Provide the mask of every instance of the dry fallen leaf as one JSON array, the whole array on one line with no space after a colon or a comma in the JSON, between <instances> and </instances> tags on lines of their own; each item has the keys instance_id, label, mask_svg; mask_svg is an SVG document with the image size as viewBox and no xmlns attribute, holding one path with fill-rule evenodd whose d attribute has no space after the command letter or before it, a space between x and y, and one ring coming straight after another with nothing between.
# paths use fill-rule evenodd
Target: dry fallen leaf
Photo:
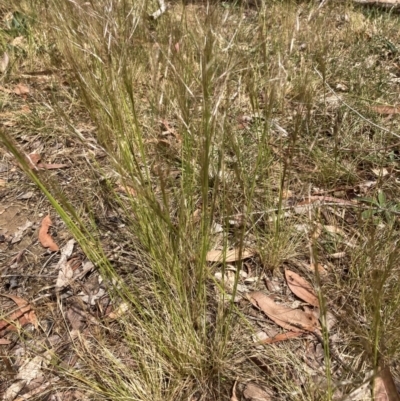
<instances>
[{"instance_id":1,"label":"dry fallen leaf","mask_svg":"<svg viewBox=\"0 0 400 401\"><path fill-rule=\"evenodd\" d=\"M137 192L131 187L130 186L126 186L119 184L116 190L118 192L126 193L127 194L133 197L135 197L137 196Z\"/></svg>"},{"instance_id":2,"label":"dry fallen leaf","mask_svg":"<svg viewBox=\"0 0 400 401\"><path fill-rule=\"evenodd\" d=\"M290 332L282 333L278 334L273 337L268 337L263 339L258 342L260 344L271 344L279 342L288 340L289 339L296 338L304 334L302 333L304 332L298 332L288 331Z\"/></svg>"},{"instance_id":3,"label":"dry fallen leaf","mask_svg":"<svg viewBox=\"0 0 400 401\"><path fill-rule=\"evenodd\" d=\"M386 106L380 105L382 106L377 105L379 106L372 106L371 109L372 110L379 114L386 115L400 114L400 107L392 106Z\"/></svg>"},{"instance_id":4,"label":"dry fallen leaf","mask_svg":"<svg viewBox=\"0 0 400 401\"><path fill-rule=\"evenodd\" d=\"M78 295L81 297L82 301L89 304L93 306L96 305L96 302L103 297L106 293L105 289L101 288L99 288L96 292L88 294L83 293L85 292L80 292Z\"/></svg>"},{"instance_id":5,"label":"dry fallen leaf","mask_svg":"<svg viewBox=\"0 0 400 401\"><path fill-rule=\"evenodd\" d=\"M33 387L33 389L14 399L13 401L26 401L34 399L37 399L36 395L44 394L45 390L49 387L55 388L54 384L60 380L60 377L54 377L45 381L44 382L44 377L43 375L36 378L35 382L40 383L44 383L37 386L31 384L28 388ZM61 398L50 398L49 401L72 401ZM82 401L88 401L88 398L77 398L77 400Z\"/></svg>"},{"instance_id":6,"label":"dry fallen leaf","mask_svg":"<svg viewBox=\"0 0 400 401\"><path fill-rule=\"evenodd\" d=\"M24 43L25 37L23 36L18 36L16 37L12 40L10 44L13 46L19 46Z\"/></svg>"},{"instance_id":7,"label":"dry fallen leaf","mask_svg":"<svg viewBox=\"0 0 400 401\"><path fill-rule=\"evenodd\" d=\"M15 199L22 200L26 200L32 198L34 196L34 192L33 191L29 191L29 192L24 193L16 197L18 198Z\"/></svg>"},{"instance_id":8,"label":"dry fallen leaf","mask_svg":"<svg viewBox=\"0 0 400 401\"><path fill-rule=\"evenodd\" d=\"M375 176L380 177L384 177L388 175L389 173L388 169L384 168L374 168L370 170L374 173Z\"/></svg>"},{"instance_id":9,"label":"dry fallen leaf","mask_svg":"<svg viewBox=\"0 0 400 401\"><path fill-rule=\"evenodd\" d=\"M35 153L30 153L26 158L27 161L30 168L35 170L40 169L48 169L46 170L64 168L69 167L68 165L64 164L50 164L42 163L41 161L41 157L40 155Z\"/></svg>"},{"instance_id":10,"label":"dry fallen leaf","mask_svg":"<svg viewBox=\"0 0 400 401\"><path fill-rule=\"evenodd\" d=\"M59 249L58 245L54 242L52 238L48 233L49 228L52 224L49 214L42 220L41 226L39 232L39 240L42 246L48 248L49 248L49 250L53 252L57 252Z\"/></svg>"},{"instance_id":11,"label":"dry fallen leaf","mask_svg":"<svg viewBox=\"0 0 400 401\"><path fill-rule=\"evenodd\" d=\"M71 264L68 261L62 265L57 278L56 285L56 290L59 291L63 288L69 285L70 281L72 278L74 274Z\"/></svg>"},{"instance_id":12,"label":"dry fallen leaf","mask_svg":"<svg viewBox=\"0 0 400 401\"><path fill-rule=\"evenodd\" d=\"M294 294L299 298L313 306L318 307L319 303L318 299L311 285L303 278L296 273L290 270L286 269L285 272L285 276L289 287Z\"/></svg>"},{"instance_id":13,"label":"dry fallen leaf","mask_svg":"<svg viewBox=\"0 0 400 401\"><path fill-rule=\"evenodd\" d=\"M246 400L253 401L270 401L273 399L272 396L273 395L271 391L270 390L268 391L261 387L255 384L250 382L251 383L247 383L245 388L243 392L243 395Z\"/></svg>"},{"instance_id":14,"label":"dry fallen leaf","mask_svg":"<svg viewBox=\"0 0 400 401\"><path fill-rule=\"evenodd\" d=\"M61 256L56 268L59 271L56 283L56 291L60 291L60 290L68 285L74 274L74 272L72 268L72 264L67 260L71 255L74 247L75 242L73 239L68 241L66 245L61 249Z\"/></svg>"},{"instance_id":15,"label":"dry fallen leaf","mask_svg":"<svg viewBox=\"0 0 400 401\"><path fill-rule=\"evenodd\" d=\"M36 170L38 169L38 162L39 164L41 160L41 156L40 155L35 153L32 153L28 155L27 154L25 158L30 168Z\"/></svg>"},{"instance_id":16,"label":"dry fallen leaf","mask_svg":"<svg viewBox=\"0 0 400 401\"><path fill-rule=\"evenodd\" d=\"M253 292L248 294L248 298L253 305L261 310L272 320L281 327L295 332L306 331L314 332L319 329L318 321L314 315L298 309L293 309L277 304L269 297L261 292Z\"/></svg>"},{"instance_id":17,"label":"dry fallen leaf","mask_svg":"<svg viewBox=\"0 0 400 401\"><path fill-rule=\"evenodd\" d=\"M14 331L18 330L16 326L11 322L18 321L19 325L23 326L27 324L32 324L36 328L38 327L38 323L36 315L31 306L27 301L19 297L12 295L0 294L3 296L11 299L18 305L18 309L12 313L4 320L0 320L0 334L4 334L9 331Z\"/></svg>"},{"instance_id":18,"label":"dry fallen leaf","mask_svg":"<svg viewBox=\"0 0 400 401\"><path fill-rule=\"evenodd\" d=\"M386 366L381 369L378 374L374 379L373 392L373 401L400 401L400 397L395 384L389 368Z\"/></svg>"},{"instance_id":19,"label":"dry fallen leaf","mask_svg":"<svg viewBox=\"0 0 400 401\"><path fill-rule=\"evenodd\" d=\"M236 395L236 389L237 381L235 381L232 391L232 395L230 399L230 401L238 401L238 399Z\"/></svg>"},{"instance_id":20,"label":"dry fallen leaf","mask_svg":"<svg viewBox=\"0 0 400 401\"><path fill-rule=\"evenodd\" d=\"M16 94L21 96L26 95L30 92L29 88L25 85L20 83L21 84L16 85L14 88L13 92Z\"/></svg>"},{"instance_id":21,"label":"dry fallen leaf","mask_svg":"<svg viewBox=\"0 0 400 401\"><path fill-rule=\"evenodd\" d=\"M346 237L346 235L345 231L340 228L333 225L324 225L323 228L326 232L333 234L338 234L344 237Z\"/></svg>"},{"instance_id":22,"label":"dry fallen leaf","mask_svg":"<svg viewBox=\"0 0 400 401\"><path fill-rule=\"evenodd\" d=\"M346 257L346 252L336 252L338 253L333 253L329 255L329 258L334 259L340 259Z\"/></svg>"},{"instance_id":23,"label":"dry fallen leaf","mask_svg":"<svg viewBox=\"0 0 400 401\"><path fill-rule=\"evenodd\" d=\"M16 397L23 388L31 382L44 374L42 368L46 368L50 362L51 358L51 351L47 351L42 355L38 355L24 363L19 369L18 373L15 377L16 380L13 383L7 390L4 394L2 400L6 401L10 401L15 400Z\"/></svg>"},{"instance_id":24,"label":"dry fallen leaf","mask_svg":"<svg viewBox=\"0 0 400 401\"><path fill-rule=\"evenodd\" d=\"M64 164L49 164L41 163L37 166L40 168L43 168L49 170L53 169L57 169L69 167L68 165Z\"/></svg>"},{"instance_id":25,"label":"dry fallen leaf","mask_svg":"<svg viewBox=\"0 0 400 401\"><path fill-rule=\"evenodd\" d=\"M321 275L326 275L327 273L323 265L318 263L316 267L314 264L307 265L307 269L315 273L315 269L317 266L318 273Z\"/></svg>"},{"instance_id":26,"label":"dry fallen leaf","mask_svg":"<svg viewBox=\"0 0 400 401\"><path fill-rule=\"evenodd\" d=\"M227 263L245 259L254 256L256 252L246 249L241 250L240 248L236 248L229 250L212 250L208 252L206 256L206 260L210 262L225 262Z\"/></svg>"},{"instance_id":27,"label":"dry fallen leaf","mask_svg":"<svg viewBox=\"0 0 400 401\"><path fill-rule=\"evenodd\" d=\"M118 319L119 318L125 314L129 309L129 305L126 303L124 302L120 304L115 310L108 313L106 317L107 317L112 320Z\"/></svg>"},{"instance_id":28,"label":"dry fallen leaf","mask_svg":"<svg viewBox=\"0 0 400 401\"><path fill-rule=\"evenodd\" d=\"M78 331L82 331L87 322L87 316L86 312L82 309L82 307L77 301L73 301L69 308L67 310L66 315L67 319L71 325L71 329Z\"/></svg>"},{"instance_id":29,"label":"dry fallen leaf","mask_svg":"<svg viewBox=\"0 0 400 401\"><path fill-rule=\"evenodd\" d=\"M23 226L18 228L17 232L13 235L13 239L11 240L11 244L13 244L17 243L21 241L27 229L28 230L33 224L33 223L27 220L25 224Z\"/></svg>"},{"instance_id":30,"label":"dry fallen leaf","mask_svg":"<svg viewBox=\"0 0 400 401\"><path fill-rule=\"evenodd\" d=\"M9 57L7 53L8 52L4 52L2 56L0 58L0 72L3 73L5 72L8 66L9 62Z\"/></svg>"}]
</instances>

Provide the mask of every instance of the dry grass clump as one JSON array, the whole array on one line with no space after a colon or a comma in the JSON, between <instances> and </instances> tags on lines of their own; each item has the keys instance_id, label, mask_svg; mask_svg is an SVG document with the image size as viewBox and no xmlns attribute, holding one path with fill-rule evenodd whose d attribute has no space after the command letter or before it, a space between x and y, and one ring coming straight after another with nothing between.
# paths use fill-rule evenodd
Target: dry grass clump
<instances>
[{"instance_id":1,"label":"dry grass clump","mask_svg":"<svg viewBox=\"0 0 400 401\"><path fill-rule=\"evenodd\" d=\"M31 16L28 53L18 58L1 80L11 85L15 74L38 61L67 81L52 82L52 96L34 106L35 116L24 122L50 148L57 139L66 147L71 140L81 156L69 155L76 165L73 189L58 184L57 177L29 173L34 182L41 187L85 252L97 264L115 304L129 306L115 322L104 321L87 333L70 336L80 362L72 367L53 361L68 382L83 388L94 399L125 400L228 399L234 382L258 381L284 399L327 399L347 395L361 384L367 371L377 366L381 357L389 362L399 357L398 254L397 154L396 113L386 118L372 106L397 103L397 17L385 12L357 9L345 2L327 4L321 8L312 2L268 2L257 10L234 4L175 4L156 22L146 17L156 5L146 1L69 2L49 0L46 8L41 4L18 4L22 14ZM297 267L316 284L323 307L322 314L333 311L337 322L332 334L345 368L330 361L328 340L312 361L314 340L263 347L254 344L253 336L265 323L244 298L238 303L234 298L241 293L241 270L253 278L245 284L252 290L264 289L264 276L282 283L283 266ZM206 259L209 249L252 249L254 257L245 262L212 264ZM15 155L21 138L12 131L3 140ZM327 274L319 276L303 269L311 264L323 265ZM224 276L233 270L233 290L229 282L217 283L215 272ZM110 216L118 221L118 229L107 229ZM118 243L118 256L108 251ZM326 195L326 204L313 202ZM284 301L292 298L282 289ZM51 128L42 122L46 115Z\"/></svg>"}]
</instances>

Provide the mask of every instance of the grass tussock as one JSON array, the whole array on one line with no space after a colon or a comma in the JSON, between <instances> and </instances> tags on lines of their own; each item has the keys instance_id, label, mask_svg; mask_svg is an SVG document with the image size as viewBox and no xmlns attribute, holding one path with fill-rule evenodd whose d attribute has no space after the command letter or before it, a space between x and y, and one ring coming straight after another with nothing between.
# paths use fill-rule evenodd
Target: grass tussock
<instances>
[{"instance_id":1,"label":"grass tussock","mask_svg":"<svg viewBox=\"0 0 400 401\"><path fill-rule=\"evenodd\" d=\"M13 33L3 29L0 45L14 55L14 62L1 77L1 85L14 83L20 69L52 68L67 82L55 81L45 102L38 98L34 113L18 122L38 134L45 148L72 140L80 154L75 160L74 189L60 186L56 176L28 173L54 206L86 255L96 263L116 304L127 306L118 322L103 323L86 336L71 336L80 363L70 369L55 361L65 381L79 387L93 399L125 400L228 399L234 381L263 383L286 400L321 400L346 395L362 384L365 373L384 359L388 363L399 358L398 238L398 152L397 115L384 119L372 106L397 104L398 15L356 8L349 2L331 2L320 8L313 2L263 2L255 9L243 4L175 4L156 22L148 18L157 3L130 0L89 2L50 0L46 3L14 5L27 19L25 54L7 44ZM290 343L264 347L255 346L252 337L259 328L248 301L234 302L243 270L257 278L250 289L262 289L264 276L281 280L283 266L302 266L323 264L327 274L320 277L308 272L308 279L316 283L324 313L335 314L335 345L348 369L331 369L326 343L322 380L304 366L305 345ZM245 262L211 264L206 260L209 249L253 249L256 256ZM359 200L356 207L330 203L301 211L292 208L312 196ZM29 150L13 130L1 136L9 151L16 155ZM215 279L215 272L224 274L235 267L233 293ZM112 216L119 221L119 230L108 230L101 224ZM4 98L0 110L12 108L11 100ZM117 257L110 250L111 243L121 248Z\"/></svg>"}]
</instances>

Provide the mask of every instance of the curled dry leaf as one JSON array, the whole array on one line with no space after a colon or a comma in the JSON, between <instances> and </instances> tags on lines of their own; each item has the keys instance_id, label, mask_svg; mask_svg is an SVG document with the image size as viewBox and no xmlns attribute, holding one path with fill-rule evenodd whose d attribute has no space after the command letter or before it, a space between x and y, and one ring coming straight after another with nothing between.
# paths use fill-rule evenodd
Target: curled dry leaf
<instances>
[{"instance_id":1,"label":"curled dry leaf","mask_svg":"<svg viewBox=\"0 0 400 401\"><path fill-rule=\"evenodd\" d=\"M303 278L296 273L286 268L285 272L285 276L289 287L294 294L299 298L313 306L318 307L319 303L318 299L311 285Z\"/></svg>"},{"instance_id":2,"label":"curled dry leaf","mask_svg":"<svg viewBox=\"0 0 400 401\"><path fill-rule=\"evenodd\" d=\"M269 297L261 292L251 292L247 297L254 306L262 310L270 319L283 328L296 332L302 332L307 331L314 332L319 329L318 321L314 315L298 309L293 309L277 304Z\"/></svg>"},{"instance_id":3,"label":"curled dry leaf","mask_svg":"<svg viewBox=\"0 0 400 401\"><path fill-rule=\"evenodd\" d=\"M207 253L206 258L207 262L225 262L227 263L245 259L254 256L255 252L248 249L235 248L230 250L212 250Z\"/></svg>"},{"instance_id":4,"label":"curled dry leaf","mask_svg":"<svg viewBox=\"0 0 400 401\"><path fill-rule=\"evenodd\" d=\"M54 242L52 238L48 233L49 228L52 224L52 222L49 215L47 215L42 221L41 226L39 232L39 240L42 246L48 248L49 248L49 250L53 252L57 252L59 249L58 245Z\"/></svg>"},{"instance_id":5,"label":"curled dry leaf","mask_svg":"<svg viewBox=\"0 0 400 401\"><path fill-rule=\"evenodd\" d=\"M230 399L230 401L238 401L238 399L236 393L236 389L237 381L235 381L232 391L232 395Z\"/></svg>"},{"instance_id":6,"label":"curled dry leaf","mask_svg":"<svg viewBox=\"0 0 400 401\"><path fill-rule=\"evenodd\" d=\"M38 154L34 153L27 155L26 159L30 168L35 170L40 169L48 169L46 170L65 168L69 166L65 164L50 164L42 163L41 160L41 156Z\"/></svg>"}]
</instances>

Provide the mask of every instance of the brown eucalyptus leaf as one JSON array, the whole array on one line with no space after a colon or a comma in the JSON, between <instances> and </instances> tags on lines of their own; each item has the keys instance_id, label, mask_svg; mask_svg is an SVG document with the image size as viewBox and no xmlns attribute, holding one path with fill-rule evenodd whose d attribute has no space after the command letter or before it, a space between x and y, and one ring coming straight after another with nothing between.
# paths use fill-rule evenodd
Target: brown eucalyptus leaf
<instances>
[{"instance_id":1,"label":"brown eucalyptus leaf","mask_svg":"<svg viewBox=\"0 0 400 401\"><path fill-rule=\"evenodd\" d=\"M292 309L282 305L277 304L269 297L261 292L255 292L248 294L248 298L253 305L261 310L272 320L281 327L295 332L304 331L308 331L313 332L319 329L318 321L314 315L298 309Z\"/></svg>"},{"instance_id":2,"label":"brown eucalyptus leaf","mask_svg":"<svg viewBox=\"0 0 400 401\"><path fill-rule=\"evenodd\" d=\"M371 109L377 113L380 114L384 115L388 115L399 114L400 112L400 108L395 106L390 106L379 105L375 106L372 106Z\"/></svg>"},{"instance_id":3,"label":"brown eucalyptus leaf","mask_svg":"<svg viewBox=\"0 0 400 401\"><path fill-rule=\"evenodd\" d=\"M27 301L22 298L18 297L14 295L6 294L2 294L0 295L12 299L17 305L19 308L12 313L4 320L0 320L0 332L5 333L12 330L17 330L17 327L12 322L18 321L19 325L23 326L27 324L32 324L36 329L38 326L38 321L35 313L31 306Z\"/></svg>"},{"instance_id":4,"label":"brown eucalyptus leaf","mask_svg":"<svg viewBox=\"0 0 400 401\"><path fill-rule=\"evenodd\" d=\"M373 401L400 401L400 397L395 384L389 368L386 366L381 369L377 376L374 380L373 393Z\"/></svg>"},{"instance_id":5,"label":"brown eucalyptus leaf","mask_svg":"<svg viewBox=\"0 0 400 401\"><path fill-rule=\"evenodd\" d=\"M48 233L49 228L52 224L49 214L42 221L41 226L39 232L39 240L42 246L45 247L49 248L50 251L57 252L59 249L58 245L54 242L52 238Z\"/></svg>"},{"instance_id":6,"label":"brown eucalyptus leaf","mask_svg":"<svg viewBox=\"0 0 400 401\"><path fill-rule=\"evenodd\" d=\"M54 169L58 169L70 167L66 164L51 164L39 163L38 166L39 168L43 168L49 170Z\"/></svg>"},{"instance_id":7,"label":"brown eucalyptus leaf","mask_svg":"<svg viewBox=\"0 0 400 401\"><path fill-rule=\"evenodd\" d=\"M294 294L299 298L313 306L318 307L319 303L318 299L310 283L309 283L303 278L296 273L286 268L285 272L285 276L289 287Z\"/></svg>"},{"instance_id":8,"label":"brown eucalyptus leaf","mask_svg":"<svg viewBox=\"0 0 400 401\"><path fill-rule=\"evenodd\" d=\"M290 332L280 333L272 337L269 337L259 341L260 344L271 344L288 340L294 338L296 338L304 334L302 333L304 332L298 332L288 331Z\"/></svg>"},{"instance_id":9,"label":"brown eucalyptus leaf","mask_svg":"<svg viewBox=\"0 0 400 401\"><path fill-rule=\"evenodd\" d=\"M243 395L246 400L253 401L270 401L274 398L272 396L273 394L271 390L266 390L265 388L261 387L255 383L249 382L246 386L243 392Z\"/></svg>"}]
</instances>

